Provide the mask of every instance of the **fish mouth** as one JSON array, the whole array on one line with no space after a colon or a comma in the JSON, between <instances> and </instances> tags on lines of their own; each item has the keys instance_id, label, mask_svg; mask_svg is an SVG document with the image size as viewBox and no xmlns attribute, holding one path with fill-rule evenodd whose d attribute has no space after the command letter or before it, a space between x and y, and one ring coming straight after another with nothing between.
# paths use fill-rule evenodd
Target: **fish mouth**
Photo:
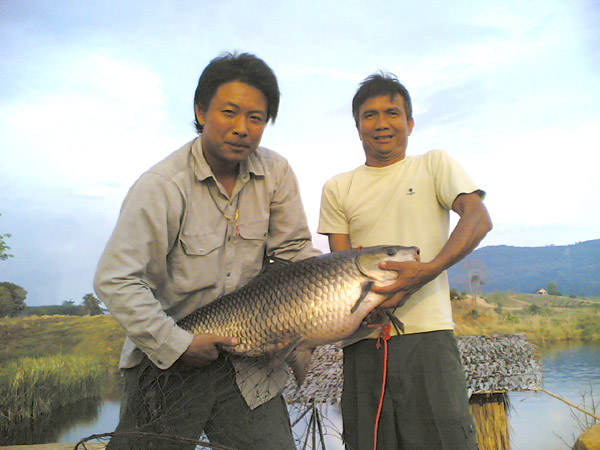
<instances>
[{"instance_id":1,"label":"fish mouth","mask_svg":"<svg viewBox=\"0 0 600 450\"><path fill-rule=\"evenodd\" d=\"M362 251L357 253L355 261L360 272L368 278L377 282L384 283L392 281L398 277L398 273L393 270L385 270L380 268L380 264L385 261L408 262L420 261L420 249L414 246L410 247L392 245L390 246L382 246L367 248Z\"/></svg>"}]
</instances>

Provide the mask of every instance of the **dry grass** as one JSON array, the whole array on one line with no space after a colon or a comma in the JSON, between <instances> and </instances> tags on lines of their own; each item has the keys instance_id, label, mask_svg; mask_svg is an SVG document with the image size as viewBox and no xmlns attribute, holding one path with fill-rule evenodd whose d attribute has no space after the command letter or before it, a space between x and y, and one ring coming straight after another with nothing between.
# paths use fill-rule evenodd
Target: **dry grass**
<instances>
[{"instance_id":1,"label":"dry grass","mask_svg":"<svg viewBox=\"0 0 600 450\"><path fill-rule=\"evenodd\" d=\"M521 307L502 308L482 302L481 299L476 303L469 299L458 301L453 301L453 315L456 326L455 333L460 336L469 335L513 334L524 333L529 341L539 345L551 343L582 340L587 341L600 341L600 312L598 308L586 307L570 307L546 305L540 305L525 302Z\"/></svg>"},{"instance_id":2,"label":"dry grass","mask_svg":"<svg viewBox=\"0 0 600 450\"><path fill-rule=\"evenodd\" d=\"M499 393L481 394L476 394L472 395L469 402L471 413L477 429L477 437L479 446L479 450L510 450L510 427L508 417L508 396L504 391Z\"/></svg>"}]
</instances>

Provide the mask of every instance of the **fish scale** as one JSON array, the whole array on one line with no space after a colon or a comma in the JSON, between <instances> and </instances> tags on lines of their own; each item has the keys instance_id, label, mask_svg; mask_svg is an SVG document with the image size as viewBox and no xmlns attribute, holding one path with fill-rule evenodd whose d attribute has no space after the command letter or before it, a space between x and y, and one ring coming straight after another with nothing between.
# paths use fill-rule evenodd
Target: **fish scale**
<instances>
[{"instance_id":1,"label":"fish scale","mask_svg":"<svg viewBox=\"0 0 600 450\"><path fill-rule=\"evenodd\" d=\"M226 352L254 357L267 356L282 358L290 365L300 384L306 373L312 352L316 346L341 340L353 334L359 327L366 315L385 299L382 295L371 292L371 286L390 284L396 276L396 272L379 269L379 263L387 260L404 261L418 260L418 249L414 247L390 246L377 246L322 255L279 267L256 277L246 285L204 306L178 322L179 326L195 334L206 333L236 337L239 343L232 347L222 347Z\"/></svg>"}]
</instances>

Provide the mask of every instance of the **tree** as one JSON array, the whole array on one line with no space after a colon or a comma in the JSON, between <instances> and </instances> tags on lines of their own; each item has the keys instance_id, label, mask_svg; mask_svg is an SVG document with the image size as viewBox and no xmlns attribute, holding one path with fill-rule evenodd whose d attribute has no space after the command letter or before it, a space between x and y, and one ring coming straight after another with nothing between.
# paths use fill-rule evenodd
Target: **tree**
<instances>
[{"instance_id":1,"label":"tree","mask_svg":"<svg viewBox=\"0 0 600 450\"><path fill-rule=\"evenodd\" d=\"M83 297L83 301L82 305L81 305L85 312L91 316L100 315L102 314L102 310L100 306L100 300L93 295L92 293L88 293Z\"/></svg>"},{"instance_id":2,"label":"tree","mask_svg":"<svg viewBox=\"0 0 600 450\"><path fill-rule=\"evenodd\" d=\"M542 308L539 305L535 304L531 304L527 306L526 311L531 314L537 315L541 313L542 312Z\"/></svg>"},{"instance_id":3,"label":"tree","mask_svg":"<svg viewBox=\"0 0 600 450\"><path fill-rule=\"evenodd\" d=\"M470 288L471 294L475 299L479 296L481 285L485 284L484 283L480 276L476 274L475 274L471 276L470 281Z\"/></svg>"},{"instance_id":4,"label":"tree","mask_svg":"<svg viewBox=\"0 0 600 450\"><path fill-rule=\"evenodd\" d=\"M25 309L25 299L28 292L20 286L9 282L0 282L0 317L15 317Z\"/></svg>"},{"instance_id":5,"label":"tree","mask_svg":"<svg viewBox=\"0 0 600 450\"><path fill-rule=\"evenodd\" d=\"M5 260L13 256L6 251L10 250L10 248L6 243L4 239L5 238L9 238L12 236L9 234L0 234L0 260Z\"/></svg>"},{"instance_id":6,"label":"tree","mask_svg":"<svg viewBox=\"0 0 600 450\"><path fill-rule=\"evenodd\" d=\"M563 295L558 291L557 286L555 282L549 282L546 289L548 293L548 295L559 296Z\"/></svg>"},{"instance_id":7,"label":"tree","mask_svg":"<svg viewBox=\"0 0 600 450\"><path fill-rule=\"evenodd\" d=\"M78 316L82 315L81 309L80 306L76 305L74 301L71 299L67 300L64 300L60 309L60 314L72 316Z\"/></svg>"},{"instance_id":8,"label":"tree","mask_svg":"<svg viewBox=\"0 0 600 450\"><path fill-rule=\"evenodd\" d=\"M461 263L461 271L465 274L464 282L466 289L474 298L480 294L481 285L484 285L483 280L488 278L489 273L483 261L474 259L469 259Z\"/></svg>"}]
</instances>

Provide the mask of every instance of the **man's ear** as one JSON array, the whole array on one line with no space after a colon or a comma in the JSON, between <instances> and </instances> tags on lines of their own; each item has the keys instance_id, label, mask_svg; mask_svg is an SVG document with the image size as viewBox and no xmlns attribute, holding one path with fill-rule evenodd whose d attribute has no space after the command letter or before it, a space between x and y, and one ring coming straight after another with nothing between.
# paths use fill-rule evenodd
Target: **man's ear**
<instances>
[{"instance_id":1,"label":"man's ear","mask_svg":"<svg viewBox=\"0 0 600 450\"><path fill-rule=\"evenodd\" d=\"M408 120L408 135L409 137L412 133L414 126L414 119L412 118Z\"/></svg>"},{"instance_id":2,"label":"man's ear","mask_svg":"<svg viewBox=\"0 0 600 450\"><path fill-rule=\"evenodd\" d=\"M195 108L195 113L197 122L203 127L205 123L205 113L204 111L200 109L198 105L195 105L194 110Z\"/></svg>"}]
</instances>

